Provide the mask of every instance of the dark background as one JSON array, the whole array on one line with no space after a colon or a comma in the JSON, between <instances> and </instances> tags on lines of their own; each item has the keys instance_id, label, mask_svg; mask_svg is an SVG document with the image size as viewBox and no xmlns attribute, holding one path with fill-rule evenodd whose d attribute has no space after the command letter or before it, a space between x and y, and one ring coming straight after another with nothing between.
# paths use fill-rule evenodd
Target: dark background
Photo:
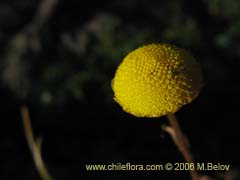
<instances>
[{"instance_id":1,"label":"dark background","mask_svg":"<svg viewBox=\"0 0 240 180\"><path fill-rule=\"evenodd\" d=\"M152 1L146 0L87 1L67 0L58 0L46 18L38 18L38 13L51 5L39 10L42 1L26 0L0 0L0 112L1 118L0 135L0 161L2 165L0 179L40 179L32 160L23 131L21 117L19 111L21 105L25 103L29 106L35 136L43 137L42 152L44 160L52 176L56 179L62 180L69 179L94 179L95 174L103 175L103 172L85 172L85 164L98 164L125 163L129 162L133 164L162 164L166 162L184 162L183 158L168 135L161 137L160 125L166 122L166 118L137 118L124 112L118 104L113 101L113 93L111 89L111 80L119 63L128 52L144 44L162 42L170 43L189 50L201 64L203 70L205 85L197 99L176 113L182 128L189 138L192 146L192 151L197 162L211 162L227 164L231 164L233 169L240 166L239 123L240 88L239 84L240 46L240 0L201 0L197 1L185 0ZM153 172L118 172L104 172L105 179L121 179L133 174L137 178L147 178L151 175L155 175L157 179L189 179L188 172ZM219 175L219 172L200 172L209 175Z\"/></svg>"}]
</instances>

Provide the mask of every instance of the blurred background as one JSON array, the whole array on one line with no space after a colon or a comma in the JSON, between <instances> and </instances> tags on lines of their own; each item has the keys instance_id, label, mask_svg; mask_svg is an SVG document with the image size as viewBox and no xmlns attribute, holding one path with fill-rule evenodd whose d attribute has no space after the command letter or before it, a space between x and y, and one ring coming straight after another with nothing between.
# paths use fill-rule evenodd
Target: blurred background
<instances>
[{"instance_id":1,"label":"blurred background","mask_svg":"<svg viewBox=\"0 0 240 180\"><path fill-rule=\"evenodd\" d=\"M162 42L174 44L190 51L202 65L205 81L205 85L197 99L192 103L184 107L176 114L185 133L189 137L196 162L212 162L232 165L229 180L239 180L240 150L239 118L240 92L239 76L240 58L240 0L201 0L197 1L185 0L152 1L146 0L84 1L70 0L0 0L0 117L1 121L0 132L0 161L2 165L0 179L4 180L13 179L36 180L40 179L33 162L24 134L20 113L21 104L26 104L29 108L34 132L36 137L42 137L42 155L51 175L58 180L83 179L91 179L94 174L103 175L103 172L85 172L85 164L98 164L125 163L129 162L133 164L161 164L167 162L183 162L184 160L169 136L161 137L161 124L166 123L166 118L137 118L124 112L118 104L113 101L113 93L111 87L111 80L119 63L128 52L144 44ZM182 171L140 172L118 172L104 172L105 179L121 179L130 175L143 178L155 175L152 179L190 179L187 172ZM210 171L201 174L215 177L224 176L224 172Z\"/></svg>"}]
</instances>

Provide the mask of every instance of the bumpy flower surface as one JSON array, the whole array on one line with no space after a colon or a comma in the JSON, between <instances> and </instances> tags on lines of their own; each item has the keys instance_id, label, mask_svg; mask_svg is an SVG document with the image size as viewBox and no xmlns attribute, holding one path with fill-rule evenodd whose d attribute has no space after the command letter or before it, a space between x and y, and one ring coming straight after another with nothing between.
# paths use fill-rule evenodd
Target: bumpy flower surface
<instances>
[{"instance_id":1,"label":"bumpy flower surface","mask_svg":"<svg viewBox=\"0 0 240 180\"><path fill-rule=\"evenodd\" d=\"M139 48L131 52L127 55L119 66L112 82L112 86L115 97L114 96L115 101L119 103L125 111L139 117L159 117L168 113L173 113L179 110L182 106L191 102L199 93L200 89L202 86L202 76L200 66L194 58L186 51L175 46L167 44L151 44Z\"/></svg>"}]
</instances>

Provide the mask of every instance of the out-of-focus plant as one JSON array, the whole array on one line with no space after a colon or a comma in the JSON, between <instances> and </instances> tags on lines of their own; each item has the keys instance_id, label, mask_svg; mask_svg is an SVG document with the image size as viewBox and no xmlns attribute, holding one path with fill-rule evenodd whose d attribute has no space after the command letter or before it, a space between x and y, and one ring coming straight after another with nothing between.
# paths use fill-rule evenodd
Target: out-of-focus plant
<instances>
[{"instance_id":1,"label":"out-of-focus plant","mask_svg":"<svg viewBox=\"0 0 240 180\"><path fill-rule=\"evenodd\" d=\"M33 101L42 105L62 105L72 98L78 100L84 100L85 96L84 88L88 86L88 84L93 83L99 85L99 90L105 94L107 100L110 90L107 85L113 72L114 67L116 67L124 52L128 51L140 44L150 41L152 37L150 30L147 29L138 33L132 30L133 27L126 27L122 30L122 24L120 19L109 14L100 14L81 27L78 28L72 32L66 32L61 34L61 43L55 47L58 53L54 54L51 60L47 54L44 45L44 40L41 40L41 32L37 38L40 47L38 52L32 52L28 42L25 36L18 36L18 40L14 41L15 45L18 43L17 47L21 50L9 51L4 68L4 81L17 96L28 96L28 100Z\"/></svg>"},{"instance_id":2,"label":"out-of-focus plant","mask_svg":"<svg viewBox=\"0 0 240 180\"><path fill-rule=\"evenodd\" d=\"M110 99L111 90L108 86L113 69L118 64L118 60L122 58L122 53L131 49L137 45L148 41L151 37L150 33L147 29L138 33L131 31L131 27L121 30L121 23L120 19L108 14L102 14L92 19L92 20L73 32L66 32L61 35L61 44L50 45L56 47L53 57L49 56L48 49L46 49L44 44L46 40L42 36L49 36L44 33L45 23L56 1L43 1L39 8L34 19L21 31L14 36L9 43L4 58L2 78L3 82L20 101L24 103L20 108L26 137L30 149L36 166L39 173L44 180L51 179L43 162L41 155L40 145L35 138L32 130L28 106L25 103L26 101L43 106L62 106L71 98L81 101L86 97L86 93L91 84L95 84L105 96L101 100Z\"/></svg>"},{"instance_id":3,"label":"out-of-focus plant","mask_svg":"<svg viewBox=\"0 0 240 180\"><path fill-rule=\"evenodd\" d=\"M220 29L219 29L214 38L216 43L217 47L221 48L228 49L231 54L235 53L233 52L238 52L238 40L240 37L239 31L240 25L240 12L239 10L240 6L240 2L237 0L216 0L212 1L204 1L208 8L209 14L211 14L213 19L217 21L218 24L220 22L226 25ZM237 53L238 57L240 54L238 53Z\"/></svg>"},{"instance_id":4,"label":"out-of-focus plant","mask_svg":"<svg viewBox=\"0 0 240 180\"><path fill-rule=\"evenodd\" d=\"M32 88L30 86L30 81L28 72L29 68L28 64L29 60L27 57L28 54L38 49L38 43L35 39L39 31L50 15L54 6L57 2L57 0L43 0L40 4L40 6L35 16L31 22L26 25L24 29L16 34L11 40L8 45L5 56L5 61L3 69L3 74L2 79L9 88L21 101L20 111L22 119L23 127L25 136L35 164L36 168L40 175L43 180L50 180L52 179L43 161L41 154L41 141L35 139L32 129L28 107L25 102L29 97L30 92Z\"/></svg>"},{"instance_id":5,"label":"out-of-focus plant","mask_svg":"<svg viewBox=\"0 0 240 180\"><path fill-rule=\"evenodd\" d=\"M201 43L202 35L199 29L197 22L192 18L190 18L184 21L180 20L175 20L175 22L173 22L169 23L169 26L164 30L163 37L164 40L172 42L172 41L186 46L187 47L194 46L199 46Z\"/></svg>"}]
</instances>

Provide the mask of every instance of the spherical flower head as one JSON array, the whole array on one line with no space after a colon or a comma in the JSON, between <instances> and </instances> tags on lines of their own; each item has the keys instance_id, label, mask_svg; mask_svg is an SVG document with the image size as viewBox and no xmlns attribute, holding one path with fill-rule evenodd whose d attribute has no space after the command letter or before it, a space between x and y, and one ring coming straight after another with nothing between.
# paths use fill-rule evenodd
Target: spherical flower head
<instances>
[{"instance_id":1,"label":"spherical flower head","mask_svg":"<svg viewBox=\"0 0 240 180\"><path fill-rule=\"evenodd\" d=\"M125 111L139 117L159 117L168 113L173 113L179 110L184 105L189 103L197 97L202 86L202 75L199 63L191 56L191 54L184 50L175 46L167 44L151 44L139 48L131 52L127 55L119 66L112 82L112 86L115 97L115 101L119 103Z\"/></svg>"}]
</instances>

